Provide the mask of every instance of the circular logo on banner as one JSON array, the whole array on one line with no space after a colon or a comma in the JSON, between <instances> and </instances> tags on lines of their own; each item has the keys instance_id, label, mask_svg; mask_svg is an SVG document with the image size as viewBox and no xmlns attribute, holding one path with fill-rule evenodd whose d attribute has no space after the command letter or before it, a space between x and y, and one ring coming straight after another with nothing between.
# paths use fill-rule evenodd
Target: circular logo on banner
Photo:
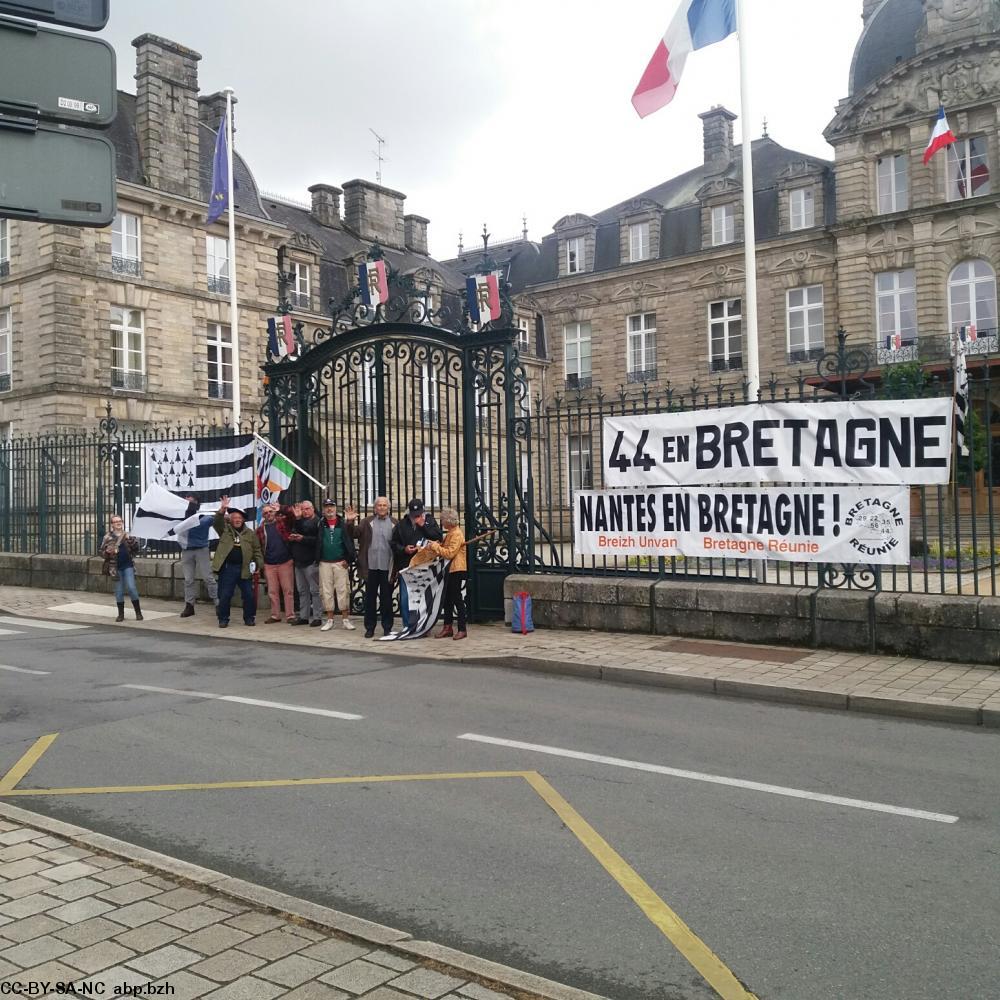
<instances>
[{"instance_id":1,"label":"circular logo on banner","mask_svg":"<svg viewBox=\"0 0 1000 1000\"><path fill-rule=\"evenodd\" d=\"M274 496L275 496L267 486L261 488L260 495L260 501L262 505L266 505L272 502Z\"/></svg>"},{"instance_id":2,"label":"circular logo on banner","mask_svg":"<svg viewBox=\"0 0 1000 1000\"><path fill-rule=\"evenodd\" d=\"M850 545L863 556L872 557L893 551L903 543L901 522L906 522L897 507L888 500L868 498L855 504L848 510L845 520L845 525L853 529L852 537L848 539Z\"/></svg>"}]
</instances>

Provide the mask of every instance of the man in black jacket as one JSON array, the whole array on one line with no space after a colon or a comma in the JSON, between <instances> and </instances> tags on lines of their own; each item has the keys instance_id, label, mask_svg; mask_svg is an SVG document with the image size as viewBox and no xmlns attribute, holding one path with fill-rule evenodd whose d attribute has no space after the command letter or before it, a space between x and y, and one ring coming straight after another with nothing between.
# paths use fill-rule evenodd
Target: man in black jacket
<instances>
[{"instance_id":1,"label":"man in black jacket","mask_svg":"<svg viewBox=\"0 0 1000 1000\"><path fill-rule=\"evenodd\" d=\"M294 563L295 583L298 596L298 607L297 616L290 624L318 627L322 624L323 613L319 582L319 569L316 554L319 520L311 501L306 500L292 506L287 522L290 529L288 546Z\"/></svg>"},{"instance_id":2,"label":"man in black jacket","mask_svg":"<svg viewBox=\"0 0 1000 1000\"><path fill-rule=\"evenodd\" d=\"M406 515L400 519L393 531L390 544L393 552L396 573L408 566L421 541L442 541L443 532L430 514L426 513L423 500L415 497L408 502ZM404 628L410 628L410 622L407 592L404 580L400 576L400 610Z\"/></svg>"}]
</instances>

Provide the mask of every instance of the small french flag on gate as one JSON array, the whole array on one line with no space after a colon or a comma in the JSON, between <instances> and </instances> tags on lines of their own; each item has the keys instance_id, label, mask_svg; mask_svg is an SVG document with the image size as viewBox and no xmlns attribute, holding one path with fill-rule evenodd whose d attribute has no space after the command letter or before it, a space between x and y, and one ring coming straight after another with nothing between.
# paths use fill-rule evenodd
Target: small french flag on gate
<instances>
[{"instance_id":1,"label":"small french flag on gate","mask_svg":"<svg viewBox=\"0 0 1000 1000\"><path fill-rule=\"evenodd\" d=\"M467 290L467 301L470 320L481 327L500 318L501 312L498 277L496 273L492 273L485 275L475 275L467 278L466 286Z\"/></svg>"},{"instance_id":2,"label":"small french flag on gate","mask_svg":"<svg viewBox=\"0 0 1000 1000\"><path fill-rule=\"evenodd\" d=\"M902 340L901 335L898 331L897 333L885 336L885 346L887 350L894 351L899 350L902 345Z\"/></svg>"},{"instance_id":3,"label":"small french flag on gate","mask_svg":"<svg viewBox=\"0 0 1000 1000\"><path fill-rule=\"evenodd\" d=\"M365 305L375 307L386 302L389 296L385 265L380 259L358 264L358 278L360 295Z\"/></svg>"}]
</instances>

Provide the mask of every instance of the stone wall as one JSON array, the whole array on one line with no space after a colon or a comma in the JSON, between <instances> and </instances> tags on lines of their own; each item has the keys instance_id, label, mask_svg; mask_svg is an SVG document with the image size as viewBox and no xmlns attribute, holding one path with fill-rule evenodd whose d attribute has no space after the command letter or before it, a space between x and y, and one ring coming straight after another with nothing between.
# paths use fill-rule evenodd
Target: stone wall
<instances>
[{"instance_id":1,"label":"stone wall","mask_svg":"<svg viewBox=\"0 0 1000 1000\"><path fill-rule=\"evenodd\" d=\"M588 629L692 637L716 640L826 648L1000 666L1000 598L823 590L809 588L667 580L636 580L578 576L514 575L504 581L508 621L512 594L522 591L532 594L535 625L541 628Z\"/></svg>"}]
</instances>

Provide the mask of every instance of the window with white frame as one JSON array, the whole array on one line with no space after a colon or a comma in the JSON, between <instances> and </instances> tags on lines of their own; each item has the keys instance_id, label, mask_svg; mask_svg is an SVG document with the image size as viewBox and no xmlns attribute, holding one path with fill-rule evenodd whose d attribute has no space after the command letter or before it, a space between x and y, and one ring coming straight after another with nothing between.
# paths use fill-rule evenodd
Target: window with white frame
<instances>
[{"instance_id":1,"label":"window with white frame","mask_svg":"<svg viewBox=\"0 0 1000 1000\"><path fill-rule=\"evenodd\" d=\"M573 494L580 490L588 490L593 488L592 454L591 449L591 436L587 434L570 434L567 441L568 451L568 488L571 503Z\"/></svg>"},{"instance_id":2,"label":"window with white frame","mask_svg":"<svg viewBox=\"0 0 1000 1000\"><path fill-rule=\"evenodd\" d=\"M437 371L431 362L424 362L421 369L421 407L423 421L429 423L436 422L439 410Z\"/></svg>"},{"instance_id":3,"label":"window with white frame","mask_svg":"<svg viewBox=\"0 0 1000 1000\"><path fill-rule=\"evenodd\" d=\"M566 271L569 275L580 273L584 270L584 241L582 237L577 237L567 240L565 245L566 251Z\"/></svg>"},{"instance_id":4,"label":"window with white frame","mask_svg":"<svg viewBox=\"0 0 1000 1000\"><path fill-rule=\"evenodd\" d=\"M0 218L0 277L5 276L9 271L9 257L10 249L8 220L4 218Z\"/></svg>"},{"instance_id":5,"label":"window with white frame","mask_svg":"<svg viewBox=\"0 0 1000 1000\"><path fill-rule=\"evenodd\" d=\"M735 242L735 204L730 204L712 207L712 246L718 246Z\"/></svg>"},{"instance_id":6,"label":"window with white frame","mask_svg":"<svg viewBox=\"0 0 1000 1000\"><path fill-rule=\"evenodd\" d=\"M709 342L710 366L712 371L737 370L743 368L742 329L742 299L728 299L710 303L708 308L709 314Z\"/></svg>"},{"instance_id":7,"label":"window with white frame","mask_svg":"<svg viewBox=\"0 0 1000 1000\"><path fill-rule=\"evenodd\" d=\"M438 446L423 445L423 488L425 504L435 509L440 504L439 451Z\"/></svg>"},{"instance_id":8,"label":"window with white frame","mask_svg":"<svg viewBox=\"0 0 1000 1000\"><path fill-rule=\"evenodd\" d=\"M210 235L206 235L206 244L208 291L224 294L229 294L230 288L229 243L228 239Z\"/></svg>"},{"instance_id":9,"label":"window with white frame","mask_svg":"<svg viewBox=\"0 0 1000 1000\"><path fill-rule=\"evenodd\" d=\"M530 320L523 318L517 318L517 324L518 338L517 340L519 353L526 355L530 353Z\"/></svg>"},{"instance_id":10,"label":"window with white frame","mask_svg":"<svg viewBox=\"0 0 1000 1000\"><path fill-rule=\"evenodd\" d=\"M876 274L876 291L878 346L892 348L914 344L917 339L915 273L914 269L898 270Z\"/></svg>"},{"instance_id":11,"label":"window with white frame","mask_svg":"<svg viewBox=\"0 0 1000 1000\"><path fill-rule=\"evenodd\" d=\"M492 506L492 485L490 466L489 453L483 450L477 449L476 456L477 486L482 502L487 506Z\"/></svg>"},{"instance_id":12,"label":"window with white frame","mask_svg":"<svg viewBox=\"0 0 1000 1000\"><path fill-rule=\"evenodd\" d=\"M650 222L632 223L629 228L630 263L650 259Z\"/></svg>"},{"instance_id":13,"label":"window with white frame","mask_svg":"<svg viewBox=\"0 0 1000 1000\"><path fill-rule=\"evenodd\" d=\"M964 201L968 198L979 198L992 192L993 186L990 182L989 144L985 135L978 135L968 139L959 139L951 148L944 151L948 180L948 201Z\"/></svg>"},{"instance_id":14,"label":"window with white frame","mask_svg":"<svg viewBox=\"0 0 1000 1000\"><path fill-rule=\"evenodd\" d=\"M0 392L10 391L12 383L12 314L10 308L0 309Z\"/></svg>"},{"instance_id":15,"label":"window with white frame","mask_svg":"<svg viewBox=\"0 0 1000 1000\"><path fill-rule=\"evenodd\" d=\"M208 395L210 399L233 400L233 347L231 327L218 323L210 323L208 327L207 342L208 374Z\"/></svg>"},{"instance_id":16,"label":"window with white frame","mask_svg":"<svg viewBox=\"0 0 1000 1000\"><path fill-rule=\"evenodd\" d=\"M644 382L657 377L656 349L656 313L646 313L627 316L627 377L629 382Z\"/></svg>"},{"instance_id":17,"label":"window with white frame","mask_svg":"<svg viewBox=\"0 0 1000 1000\"><path fill-rule=\"evenodd\" d=\"M996 275L991 265L986 260L976 259L963 262L953 269L949 278L949 326L952 331L961 326L975 325L979 335L995 335L997 331L997 294Z\"/></svg>"},{"instance_id":18,"label":"window with white frame","mask_svg":"<svg viewBox=\"0 0 1000 1000\"><path fill-rule=\"evenodd\" d=\"M789 362L807 361L822 355L824 342L824 308L823 287L818 285L787 290L787 333Z\"/></svg>"},{"instance_id":19,"label":"window with white frame","mask_svg":"<svg viewBox=\"0 0 1000 1000\"><path fill-rule=\"evenodd\" d=\"M292 263L292 274L293 282L292 301L293 305L306 310L311 309L311 281L310 268L308 264L296 261Z\"/></svg>"},{"instance_id":20,"label":"window with white frame","mask_svg":"<svg viewBox=\"0 0 1000 1000\"><path fill-rule=\"evenodd\" d=\"M141 310L118 306L111 306L112 388L146 391L144 324L144 316Z\"/></svg>"},{"instance_id":21,"label":"window with white frame","mask_svg":"<svg viewBox=\"0 0 1000 1000\"><path fill-rule=\"evenodd\" d=\"M367 507L372 507L378 494L378 453L374 442L366 442L364 450L364 466L363 470L364 484L364 502Z\"/></svg>"},{"instance_id":22,"label":"window with white frame","mask_svg":"<svg viewBox=\"0 0 1000 1000\"><path fill-rule=\"evenodd\" d=\"M897 154L878 158L876 169L877 177L878 214L887 214L906 210L909 206L908 179L908 161L905 155Z\"/></svg>"},{"instance_id":23,"label":"window with white frame","mask_svg":"<svg viewBox=\"0 0 1000 1000\"><path fill-rule=\"evenodd\" d=\"M568 385L586 388L591 385L592 370L591 365L592 361L591 326L590 322L577 322L564 325L564 342L566 381Z\"/></svg>"},{"instance_id":24,"label":"window with white frame","mask_svg":"<svg viewBox=\"0 0 1000 1000\"><path fill-rule=\"evenodd\" d=\"M815 225L815 217L814 194L812 188L797 188L789 191L789 224L791 232L811 228Z\"/></svg>"},{"instance_id":25,"label":"window with white frame","mask_svg":"<svg viewBox=\"0 0 1000 1000\"><path fill-rule=\"evenodd\" d=\"M142 274L141 261L141 219L138 215L120 211L115 217L112 229L112 270L116 273L138 276Z\"/></svg>"}]
</instances>

